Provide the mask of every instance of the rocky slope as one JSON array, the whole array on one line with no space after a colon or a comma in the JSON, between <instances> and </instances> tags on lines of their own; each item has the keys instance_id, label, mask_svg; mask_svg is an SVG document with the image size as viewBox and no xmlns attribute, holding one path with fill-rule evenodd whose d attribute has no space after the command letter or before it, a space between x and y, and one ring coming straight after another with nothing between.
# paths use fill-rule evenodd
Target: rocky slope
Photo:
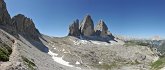
<instances>
[{"instance_id":1,"label":"rocky slope","mask_svg":"<svg viewBox=\"0 0 165 70\"><path fill-rule=\"evenodd\" d=\"M146 45L142 43L135 44L131 42L126 42L117 38L114 37L108 30L108 28L104 21L102 20L99 21L95 28L94 27L93 21L90 15L88 15L81 21L83 22L79 22L79 20L75 20L69 27L69 32L68 34L69 36L57 38L58 37L52 37L41 34L36 28L33 21L29 18L21 14L19 14L11 18L9 14L8 13L4 0L0 0L0 70L145 70L158 69L154 66L159 66L155 63L162 61L160 62L163 62L164 58L159 58L159 56L151 49ZM160 66L163 67L163 64Z\"/></svg>"}]
</instances>

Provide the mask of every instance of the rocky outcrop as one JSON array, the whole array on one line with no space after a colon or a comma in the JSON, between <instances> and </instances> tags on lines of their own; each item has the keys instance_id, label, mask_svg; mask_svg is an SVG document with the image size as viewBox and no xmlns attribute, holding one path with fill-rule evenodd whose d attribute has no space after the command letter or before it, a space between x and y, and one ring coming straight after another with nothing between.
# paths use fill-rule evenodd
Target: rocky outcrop
<instances>
[{"instance_id":1,"label":"rocky outcrop","mask_svg":"<svg viewBox=\"0 0 165 70\"><path fill-rule=\"evenodd\" d=\"M5 4L4 0L0 0L0 23L1 25L10 24L11 18L8 12L6 6L6 2Z\"/></svg>"},{"instance_id":2,"label":"rocky outcrop","mask_svg":"<svg viewBox=\"0 0 165 70\"><path fill-rule=\"evenodd\" d=\"M79 35L80 37L79 24L79 20L77 18L77 20L73 22L74 23L70 25L69 28L69 34L67 35L72 36L78 37Z\"/></svg>"},{"instance_id":3,"label":"rocky outcrop","mask_svg":"<svg viewBox=\"0 0 165 70\"><path fill-rule=\"evenodd\" d=\"M38 40L39 31L37 30L32 20L33 19L28 18L21 14L19 14L15 16L12 18L12 26L16 29L17 33L18 33L24 36L28 37L32 37L32 39L37 40Z\"/></svg>"},{"instance_id":4,"label":"rocky outcrop","mask_svg":"<svg viewBox=\"0 0 165 70\"><path fill-rule=\"evenodd\" d=\"M69 27L69 32L68 36L73 36L85 39L93 40L106 41L106 42L110 40L114 40L114 37L110 31L108 31L108 27L107 26L103 20L100 20L94 30L94 26L93 21L90 15L87 15L80 24L80 26L78 29L79 23L78 21L74 21L73 24L72 23Z\"/></svg>"},{"instance_id":5,"label":"rocky outcrop","mask_svg":"<svg viewBox=\"0 0 165 70\"><path fill-rule=\"evenodd\" d=\"M98 36L104 37L108 35L108 28L106 24L105 24L103 20L100 20L97 25L95 29L95 34Z\"/></svg>"},{"instance_id":6,"label":"rocky outcrop","mask_svg":"<svg viewBox=\"0 0 165 70\"><path fill-rule=\"evenodd\" d=\"M83 20L81 24L80 25L80 30L82 35L85 36L90 36L94 35L94 27L93 20L92 20L90 15L87 15Z\"/></svg>"},{"instance_id":7,"label":"rocky outcrop","mask_svg":"<svg viewBox=\"0 0 165 70\"><path fill-rule=\"evenodd\" d=\"M28 18L23 15L19 14L15 16L11 19L11 18L8 12L6 6L6 2L5 4L4 0L0 0L0 28L4 29L4 30L13 35L16 37L18 37L18 33L27 37L28 37L28 36L33 38L34 40L38 40L38 36L39 32L35 27L34 23L33 22L30 18Z\"/></svg>"},{"instance_id":8,"label":"rocky outcrop","mask_svg":"<svg viewBox=\"0 0 165 70\"><path fill-rule=\"evenodd\" d=\"M14 31L16 31L11 25L11 18L8 12L6 6L6 2L5 4L4 0L0 0L0 28L11 34L15 36L17 36L17 33Z\"/></svg>"}]
</instances>

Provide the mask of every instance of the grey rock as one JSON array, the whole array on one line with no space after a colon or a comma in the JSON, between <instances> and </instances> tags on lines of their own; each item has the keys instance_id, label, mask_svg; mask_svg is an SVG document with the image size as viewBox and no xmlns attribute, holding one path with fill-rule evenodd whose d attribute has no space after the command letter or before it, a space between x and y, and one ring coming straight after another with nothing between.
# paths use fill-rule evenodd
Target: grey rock
<instances>
[{"instance_id":1,"label":"grey rock","mask_svg":"<svg viewBox=\"0 0 165 70\"><path fill-rule=\"evenodd\" d=\"M92 20L90 15L87 15L83 20L81 24L80 25L80 30L82 35L86 36L90 36L94 35L94 27L93 20Z\"/></svg>"},{"instance_id":2,"label":"grey rock","mask_svg":"<svg viewBox=\"0 0 165 70\"><path fill-rule=\"evenodd\" d=\"M73 22L74 23L70 25L69 28L69 32L68 36L72 36L81 38L82 39L91 40L95 40L108 42L110 40L114 40L114 37L110 31L108 31L108 27L107 26L104 22L103 20L100 20L95 28L95 29L94 31L94 26L93 21L90 15L87 15L80 24L81 25L79 25L79 21L77 20ZM79 28L77 27L79 26Z\"/></svg>"},{"instance_id":3,"label":"grey rock","mask_svg":"<svg viewBox=\"0 0 165 70\"><path fill-rule=\"evenodd\" d=\"M8 12L6 6L6 2L5 4L4 0L0 0L0 28L1 28L11 34L15 36L16 36L15 30L16 31L11 25L11 18Z\"/></svg>"},{"instance_id":4,"label":"grey rock","mask_svg":"<svg viewBox=\"0 0 165 70\"><path fill-rule=\"evenodd\" d=\"M37 40L38 40L38 35L40 34L38 30L36 28L32 20L33 19L28 18L21 14L19 14L15 16L12 18L12 25L16 30L18 33L23 35L27 37L30 36L28 37L32 37L32 39Z\"/></svg>"},{"instance_id":5,"label":"grey rock","mask_svg":"<svg viewBox=\"0 0 165 70\"><path fill-rule=\"evenodd\" d=\"M8 12L6 6L6 2L5 4L4 0L0 0L0 24L2 25L6 24L10 24L11 18Z\"/></svg>"},{"instance_id":6,"label":"grey rock","mask_svg":"<svg viewBox=\"0 0 165 70\"><path fill-rule=\"evenodd\" d=\"M95 31L96 35L104 37L108 35L108 28L106 24L105 24L103 20L100 20L97 25L95 29Z\"/></svg>"},{"instance_id":7,"label":"grey rock","mask_svg":"<svg viewBox=\"0 0 165 70\"><path fill-rule=\"evenodd\" d=\"M77 20L73 22L74 23L70 25L69 28L69 34L67 35L72 36L78 37L79 35L80 37L79 24L79 20L77 18Z\"/></svg>"}]
</instances>

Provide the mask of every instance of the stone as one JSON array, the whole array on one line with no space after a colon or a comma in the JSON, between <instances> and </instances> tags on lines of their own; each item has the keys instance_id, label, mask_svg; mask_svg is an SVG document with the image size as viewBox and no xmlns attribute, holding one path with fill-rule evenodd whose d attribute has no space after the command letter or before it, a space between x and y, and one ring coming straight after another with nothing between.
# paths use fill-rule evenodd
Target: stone
<instances>
[{"instance_id":1,"label":"stone","mask_svg":"<svg viewBox=\"0 0 165 70\"><path fill-rule=\"evenodd\" d=\"M104 37L108 35L108 28L106 24L105 24L103 20L100 20L95 28L95 32L96 36L100 36Z\"/></svg>"},{"instance_id":2,"label":"stone","mask_svg":"<svg viewBox=\"0 0 165 70\"><path fill-rule=\"evenodd\" d=\"M32 20L33 19L28 18L21 14L19 14L15 16L12 18L12 25L16 30L18 33L23 35L27 37L27 36L31 37L35 40L38 40L38 35L40 34L38 30L36 28Z\"/></svg>"},{"instance_id":3,"label":"stone","mask_svg":"<svg viewBox=\"0 0 165 70\"><path fill-rule=\"evenodd\" d=\"M73 22L74 23L70 25L69 28L69 34L67 35L72 36L78 37L79 35L80 37L79 24L79 20L77 18L77 20Z\"/></svg>"},{"instance_id":4,"label":"stone","mask_svg":"<svg viewBox=\"0 0 165 70\"><path fill-rule=\"evenodd\" d=\"M5 4L4 0L0 0L0 23L1 25L10 24L11 20L11 18L8 12L6 6L6 2Z\"/></svg>"},{"instance_id":5,"label":"stone","mask_svg":"<svg viewBox=\"0 0 165 70\"><path fill-rule=\"evenodd\" d=\"M94 27L93 20L92 20L90 15L87 15L83 20L81 24L80 23L80 27L81 35L86 36L93 36L94 34Z\"/></svg>"}]
</instances>

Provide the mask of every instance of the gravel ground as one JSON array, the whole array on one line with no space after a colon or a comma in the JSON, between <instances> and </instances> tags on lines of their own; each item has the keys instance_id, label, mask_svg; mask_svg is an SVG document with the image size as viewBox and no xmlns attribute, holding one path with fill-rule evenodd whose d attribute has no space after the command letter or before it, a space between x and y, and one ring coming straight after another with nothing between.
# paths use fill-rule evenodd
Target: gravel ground
<instances>
[{"instance_id":1,"label":"gravel ground","mask_svg":"<svg viewBox=\"0 0 165 70\"><path fill-rule=\"evenodd\" d=\"M124 42L120 40L115 40L118 42L112 41L110 41L110 43L98 41L88 40L81 40L77 38L68 36L69 37L62 37L60 38L56 37L52 37L46 36L44 35L40 38L41 42L35 41L30 41L19 35L20 39L21 40L19 40L2 30L0 30L1 34L0 33L0 38L5 42L10 45L11 45L13 51L8 62L1 62L0 67L1 70L19 70L17 69L24 70L30 70L31 68L37 70L150 70L150 63L154 61L159 57L153 53L150 48L149 48L145 46L124 46ZM35 64L35 66L29 67L22 58L23 57L24 57L28 59L28 61L30 61ZM41 51L44 50L44 49L49 51ZM12 40L14 40L14 43L12 43ZM41 46L42 50L40 48Z\"/></svg>"},{"instance_id":2,"label":"gravel ground","mask_svg":"<svg viewBox=\"0 0 165 70\"><path fill-rule=\"evenodd\" d=\"M122 45L124 44L123 42L118 40L118 43L111 41L111 43L102 42L98 41L86 40L82 40L72 37L65 37L61 38L53 37L55 38L44 36L45 39L48 39L49 44L49 48L51 48L51 51L57 54L58 57L63 57L64 60L77 67L79 67L82 69L89 69L98 70L102 69L104 70L108 69L117 70L139 70L137 69L145 70L149 70L150 68L149 64L159 57L155 55L154 54L151 50L151 49L145 46L126 46ZM78 62L81 64L76 64L76 62Z\"/></svg>"}]
</instances>

